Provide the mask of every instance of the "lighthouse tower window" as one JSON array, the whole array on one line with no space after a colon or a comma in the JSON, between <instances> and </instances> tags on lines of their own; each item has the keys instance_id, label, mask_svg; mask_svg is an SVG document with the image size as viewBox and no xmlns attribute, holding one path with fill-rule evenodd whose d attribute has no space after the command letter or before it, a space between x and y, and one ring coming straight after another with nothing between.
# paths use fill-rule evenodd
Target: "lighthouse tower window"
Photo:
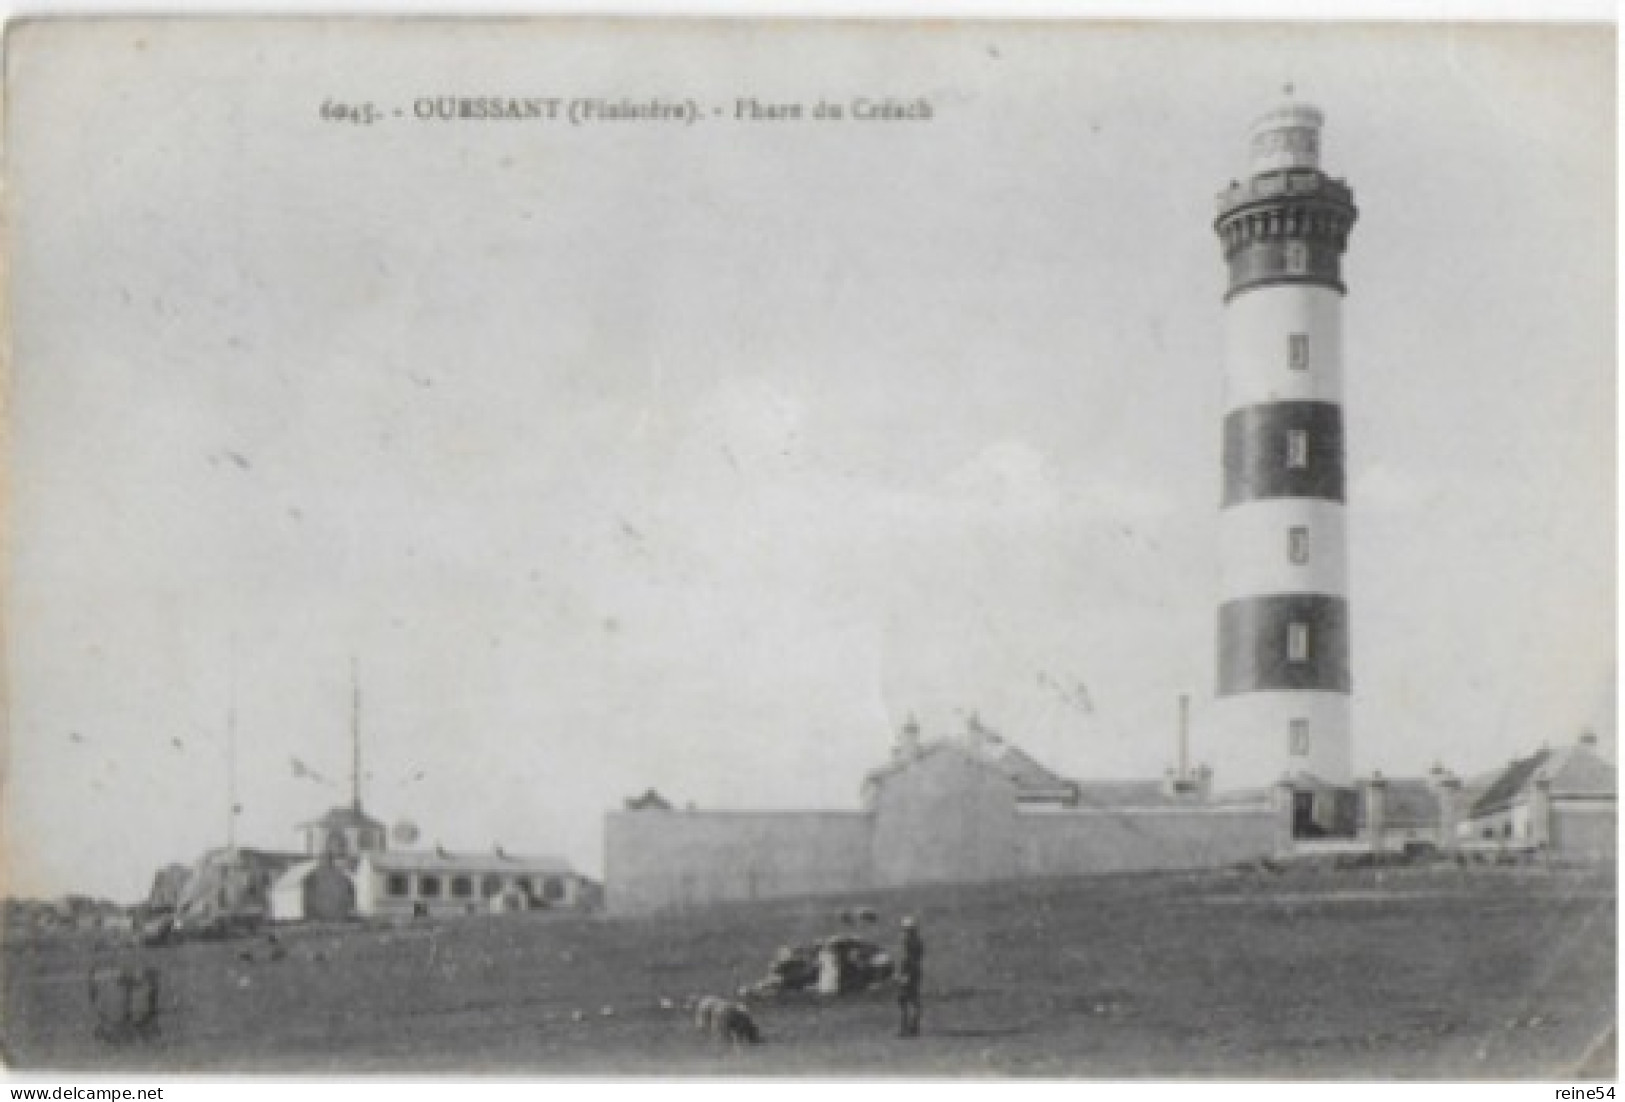
<instances>
[{"instance_id":1,"label":"lighthouse tower window","mask_svg":"<svg viewBox=\"0 0 1625 1102\"><path fill-rule=\"evenodd\" d=\"M1309 560L1309 531L1307 526L1293 526L1288 529L1288 548L1289 560L1292 564L1299 565L1307 564Z\"/></svg>"},{"instance_id":2,"label":"lighthouse tower window","mask_svg":"<svg viewBox=\"0 0 1625 1102\"><path fill-rule=\"evenodd\" d=\"M1289 662L1305 662L1309 660L1310 652L1310 641L1309 624L1302 622L1293 622L1289 624L1287 646Z\"/></svg>"},{"instance_id":3,"label":"lighthouse tower window","mask_svg":"<svg viewBox=\"0 0 1625 1102\"><path fill-rule=\"evenodd\" d=\"M1291 333L1289 337L1289 367L1296 370L1306 370L1309 366L1309 341L1307 333Z\"/></svg>"},{"instance_id":4,"label":"lighthouse tower window","mask_svg":"<svg viewBox=\"0 0 1625 1102\"><path fill-rule=\"evenodd\" d=\"M1288 468L1297 469L1306 469L1309 464L1309 443L1307 430L1295 429L1287 431L1286 438L1286 460Z\"/></svg>"},{"instance_id":5,"label":"lighthouse tower window","mask_svg":"<svg viewBox=\"0 0 1625 1102\"><path fill-rule=\"evenodd\" d=\"M1295 718L1290 721L1289 730L1290 753L1295 756L1306 756L1309 751L1309 720L1301 718Z\"/></svg>"}]
</instances>

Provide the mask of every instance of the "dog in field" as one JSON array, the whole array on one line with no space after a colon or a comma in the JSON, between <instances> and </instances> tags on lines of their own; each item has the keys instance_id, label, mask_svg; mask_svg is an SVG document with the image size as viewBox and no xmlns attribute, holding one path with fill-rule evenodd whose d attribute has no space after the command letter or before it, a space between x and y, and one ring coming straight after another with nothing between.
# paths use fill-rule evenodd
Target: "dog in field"
<instances>
[{"instance_id":1,"label":"dog in field","mask_svg":"<svg viewBox=\"0 0 1625 1102\"><path fill-rule=\"evenodd\" d=\"M694 1008L696 1029L718 1040L740 1043L759 1043L762 1038L758 1027L748 1009L743 1003L728 1000L715 996L706 996L697 1001Z\"/></svg>"},{"instance_id":2,"label":"dog in field","mask_svg":"<svg viewBox=\"0 0 1625 1102\"><path fill-rule=\"evenodd\" d=\"M153 967L99 963L92 966L89 973L89 1000L96 1018L95 1033L100 1040L117 1042L149 1038L156 1030L156 1020L159 1008L159 971Z\"/></svg>"}]
</instances>

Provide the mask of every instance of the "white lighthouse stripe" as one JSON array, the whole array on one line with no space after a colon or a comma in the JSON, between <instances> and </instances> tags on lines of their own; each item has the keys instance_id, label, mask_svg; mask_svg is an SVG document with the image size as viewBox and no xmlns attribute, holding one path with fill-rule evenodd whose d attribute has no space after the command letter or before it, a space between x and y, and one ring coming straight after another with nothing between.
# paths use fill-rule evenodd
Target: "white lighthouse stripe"
<instances>
[{"instance_id":1,"label":"white lighthouse stripe","mask_svg":"<svg viewBox=\"0 0 1625 1102\"><path fill-rule=\"evenodd\" d=\"M1271 784L1287 772L1307 772L1329 783L1346 783L1353 774L1350 758L1351 698L1341 693L1272 691L1241 694L1220 699L1212 717L1217 736L1215 743L1226 747L1214 783L1223 788L1250 787ZM1306 721L1306 754L1293 753L1292 736L1294 720Z\"/></svg>"},{"instance_id":2,"label":"white lighthouse stripe","mask_svg":"<svg viewBox=\"0 0 1625 1102\"><path fill-rule=\"evenodd\" d=\"M1254 501L1222 510L1219 519L1220 602L1263 594L1307 592L1347 596L1346 515L1342 504L1321 499L1299 498L1279 498ZM1293 561L1296 543L1304 561Z\"/></svg>"},{"instance_id":3,"label":"white lighthouse stripe","mask_svg":"<svg viewBox=\"0 0 1625 1102\"><path fill-rule=\"evenodd\" d=\"M1224 399L1226 411L1253 405L1284 401L1314 401L1336 403L1342 399L1341 297L1336 291L1319 285L1294 283L1255 288L1230 300L1225 312Z\"/></svg>"}]
</instances>

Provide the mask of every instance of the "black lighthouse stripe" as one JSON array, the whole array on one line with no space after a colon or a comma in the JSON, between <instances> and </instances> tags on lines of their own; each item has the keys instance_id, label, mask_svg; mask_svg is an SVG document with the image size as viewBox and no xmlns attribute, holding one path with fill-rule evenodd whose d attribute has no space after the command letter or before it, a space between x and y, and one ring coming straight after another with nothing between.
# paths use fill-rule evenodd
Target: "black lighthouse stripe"
<instances>
[{"instance_id":1,"label":"black lighthouse stripe","mask_svg":"<svg viewBox=\"0 0 1625 1102\"><path fill-rule=\"evenodd\" d=\"M1219 609L1218 636L1219 695L1226 696L1258 691L1302 690L1347 693L1351 691L1346 600L1339 596L1311 592L1252 596L1225 602Z\"/></svg>"},{"instance_id":2,"label":"black lighthouse stripe","mask_svg":"<svg viewBox=\"0 0 1625 1102\"><path fill-rule=\"evenodd\" d=\"M1228 257L1229 281L1225 301L1244 291L1261 286L1283 283L1312 283L1343 293L1346 289L1341 274L1341 250L1331 242L1258 241L1240 248Z\"/></svg>"},{"instance_id":3,"label":"black lighthouse stripe","mask_svg":"<svg viewBox=\"0 0 1625 1102\"><path fill-rule=\"evenodd\" d=\"M1233 411L1225 418L1223 440L1223 507L1228 507L1260 499L1285 498L1313 498L1339 502L1344 500L1343 432L1340 406L1330 402L1277 402L1245 407Z\"/></svg>"}]
</instances>

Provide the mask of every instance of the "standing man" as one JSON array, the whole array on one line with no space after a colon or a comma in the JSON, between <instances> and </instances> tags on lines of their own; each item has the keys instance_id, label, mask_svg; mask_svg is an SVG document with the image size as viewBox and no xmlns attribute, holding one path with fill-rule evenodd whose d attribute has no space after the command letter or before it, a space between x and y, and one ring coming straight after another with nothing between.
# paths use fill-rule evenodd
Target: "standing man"
<instances>
[{"instance_id":1,"label":"standing man","mask_svg":"<svg viewBox=\"0 0 1625 1102\"><path fill-rule=\"evenodd\" d=\"M921 986L923 975L924 948L915 917L906 916L901 920L902 938L898 975L899 993L898 997L901 1016L899 1037L919 1037L921 1017Z\"/></svg>"}]
</instances>

